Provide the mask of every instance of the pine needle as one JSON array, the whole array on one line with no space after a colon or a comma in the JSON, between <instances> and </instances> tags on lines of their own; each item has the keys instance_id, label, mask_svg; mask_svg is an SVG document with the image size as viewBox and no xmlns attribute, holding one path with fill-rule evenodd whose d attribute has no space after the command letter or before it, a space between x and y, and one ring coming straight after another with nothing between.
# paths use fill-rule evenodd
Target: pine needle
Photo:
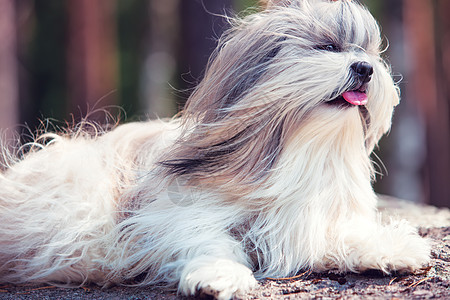
<instances>
[{"instance_id":1,"label":"pine needle","mask_svg":"<svg viewBox=\"0 0 450 300\"><path fill-rule=\"evenodd\" d=\"M268 277L265 279L277 281L290 280L295 280L300 278L306 275L308 275L312 272L310 271L306 271L303 273L292 277L278 278L274 278Z\"/></svg>"}]
</instances>

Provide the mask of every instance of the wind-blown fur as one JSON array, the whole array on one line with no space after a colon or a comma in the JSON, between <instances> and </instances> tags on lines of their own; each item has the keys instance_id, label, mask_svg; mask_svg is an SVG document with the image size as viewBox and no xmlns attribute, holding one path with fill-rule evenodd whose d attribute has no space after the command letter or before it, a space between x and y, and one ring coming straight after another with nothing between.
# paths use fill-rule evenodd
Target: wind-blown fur
<instances>
[{"instance_id":1,"label":"wind-blown fur","mask_svg":"<svg viewBox=\"0 0 450 300\"><path fill-rule=\"evenodd\" d=\"M233 21L232 28L221 38L207 68L204 78L190 98L181 117L168 121L155 121L122 125L104 134L45 134L46 145L29 151L21 160L13 161L0 175L0 281L13 283L32 282L49 282L63 284L156 284L177 285L181 293L188 295L200 290L220 298L229 298L255 287L257 278L289 276L305 269L320 271L330 269L357 272L376 268L384 272L413 270L428 262L429 246L405 220L381 225L376 212L376 196L371 187L374 171L369 157L380 137L389 130L394 106L399 102L398 90L393 81L388 67L380 57L380 34L376 22L366 9L353 1L298 0L269 2L267 10ZM356 106L343 101L342 94L353 89L368 96L367 105ZM360 61L371 66L363 82L354 65Z\"/></svg>"}]
</instances>

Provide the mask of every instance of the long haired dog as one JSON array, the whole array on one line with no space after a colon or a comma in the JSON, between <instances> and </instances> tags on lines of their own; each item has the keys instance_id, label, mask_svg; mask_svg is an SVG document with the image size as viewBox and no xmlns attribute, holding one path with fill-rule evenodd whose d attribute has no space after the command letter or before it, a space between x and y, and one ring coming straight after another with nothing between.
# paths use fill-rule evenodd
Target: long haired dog
<instances>
[{"instance_id":1,"label":"long haired dog","mask_svg":"<svg viewBox=\"0 0 450 300\"><path fill-rule=\"evenodd\" d=\"M377 23L366 9L355 1L299 0L268 2L266 10L233 22L233 26L220 40L207 68L204 78L189 99L182 116L167 122L159 121L122 125L105 134L94 136L80 132L69 134L44 134L45 143L36 143L24 157L11 161L0 177L0 281L13 283L32 282L49 282L63 284L156 284L177 285L181 294L190 295L200 291L225 299L247 291L256 285L256 278L289 276L303 269L316 271L331 270L358 272L377 268L383 272L415 270L429 261L429 245L404 220L381 224L376 212L376 196L370 184L375 173L369 156L380 137L389 130L394 106L399 102L398 90L391 77L389 68L379 55L381 40Z\"/></svg>"}]
</instances>

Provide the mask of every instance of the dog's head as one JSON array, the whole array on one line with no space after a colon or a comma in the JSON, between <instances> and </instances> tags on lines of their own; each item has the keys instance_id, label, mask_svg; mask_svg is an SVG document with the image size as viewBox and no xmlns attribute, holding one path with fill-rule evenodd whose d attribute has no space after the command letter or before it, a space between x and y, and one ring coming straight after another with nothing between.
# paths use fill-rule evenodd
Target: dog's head
<instances>
[{"instance_id":1,"label":"dog's head","mask_svg":"<svg viewBox=\"0 0 450 300\"><path fill-rule=\"evenodd\" d=\"M265 10L232 22L232 28L221 37L217 48L212 56L203 79L188 101L184 113L187 128L186 133L162 164L171 172L179 175L226 174L230 178L257 179L273 167L289 140L310 122L321 122L319 126L328 131L345 135L345 131L353 131L361 136L363 146L368 156L379 139L390 127L393 108L399 101L398 90L392 79L387 64L380 58L381 40L377 23L367 9L355 1L345 0L269 0Z\"/></svg>"}]
</instances>

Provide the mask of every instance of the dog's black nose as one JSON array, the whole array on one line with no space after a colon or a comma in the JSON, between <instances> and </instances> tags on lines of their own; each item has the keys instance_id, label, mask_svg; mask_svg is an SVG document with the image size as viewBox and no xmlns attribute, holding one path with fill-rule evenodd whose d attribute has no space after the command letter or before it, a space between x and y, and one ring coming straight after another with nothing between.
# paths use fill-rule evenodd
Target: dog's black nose
<instances>
[{"instance_id":1,"label":"dog's black nose","mask_svg":"<svg viewBox=\"0 0 450 300\"><path fill-rule=\"evenodd\" d=\"M366 83L370 81L373 73L373 67L369 63L362 61L354 63L351 66L351 68L358 77L360 79L361 83Z\"/></svg>"}]
</instances>

